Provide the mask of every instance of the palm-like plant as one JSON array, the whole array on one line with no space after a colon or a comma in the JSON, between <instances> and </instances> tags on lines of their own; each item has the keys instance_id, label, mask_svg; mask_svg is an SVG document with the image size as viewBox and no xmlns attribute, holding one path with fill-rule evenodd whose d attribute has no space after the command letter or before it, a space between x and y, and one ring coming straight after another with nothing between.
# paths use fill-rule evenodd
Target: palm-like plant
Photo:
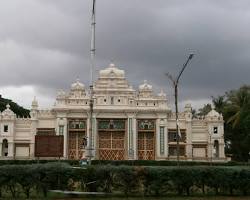
<instances>
[{"instance_id":1,"label":"palm-like plant","mask_svg":"<svg viewBox=\"0 0 250 200\"><path fill-rule=\"evenodd\" d=\"M226 102L224 94L223 96L213 97L212 95L212 101L216 111L220 113L223 113L224 109L226 105Z\"/></svg>"},{"instance_id":2,"label":"palm-like plant","mask_svg":"<svg viewBox=\"0 0 250 200\"><path fill-rule=\"evenodd\" d=\"M228 98L228 103L225 108L225 110L228 115L227 123L231 123L233 128L234 128L239 125L240 125L241 119L247 115L245 114L249 114L250 102L250 86L243 86L238 90L234 91L234 90L226 94Z\"/></svg>"}]
</instances>

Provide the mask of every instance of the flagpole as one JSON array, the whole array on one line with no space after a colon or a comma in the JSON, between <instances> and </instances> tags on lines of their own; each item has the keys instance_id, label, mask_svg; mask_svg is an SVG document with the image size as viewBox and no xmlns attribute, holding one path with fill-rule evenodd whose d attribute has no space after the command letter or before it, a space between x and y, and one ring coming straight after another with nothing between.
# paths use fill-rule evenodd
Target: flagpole
<instances>
[{"instance_id":1,"label":"flagpole","mask_svg":"<svg viewBox=\"0 0 250 200\"><path fill-rule=\"evenodd\" d=\"M95 32L96 20L95 16L96 12L96 0L93 0L92 7L91 26L91 60L90 79L90 100L89 107L90 105L89 116L89 136L88 155L88 161L89 165L91 165L91 161L93 157L93 146L92 142L93 136L93 108L94 104L93 95L93 73L95 66L95 51L96 53L95 44Z\"/></svg>"}]
</instances>

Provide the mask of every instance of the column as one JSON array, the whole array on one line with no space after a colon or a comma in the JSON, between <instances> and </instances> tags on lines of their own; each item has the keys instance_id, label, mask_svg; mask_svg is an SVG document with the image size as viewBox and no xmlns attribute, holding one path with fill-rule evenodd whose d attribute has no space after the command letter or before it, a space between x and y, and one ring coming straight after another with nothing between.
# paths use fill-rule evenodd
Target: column
<instances>
[{"instance_id":1,"label":"column","mask_svg":"<svg viewBox=\"0 0 250 200\"><path fill-rule=\"evenodd\" d=\"M133 131L133 118L130 117L126 120L128 121L127 126L128 134L127 132L128 138L128 158L129 160L134 159L134 153L135 155L134 148L134 144L133 140L134 142L133 134L134 136Z\"/></svg>"},{"instance_id":2,"label":"column","mask_svg":"<svg viewBox=\"0 0 250 200\"><path fill-rule=\"evenodd\" d=\"M193 155L192 154L192 126L190 121L189 120L186 124L186 141L187 139L186 144L186 155L188 160L192 160Z\"/></svg>"},{"instance_id":3,"label":"column","mask_svg":"<svg viewBox=\"0 0 250 200\"><path fill-rule=\"evenodd\" d=\"M167 116L161 116L161 118L159 120L159 145L160 151L159 149L159 154L162 159L165 159L168 155L168 136L167 131L168 133L167 126Z\"/></svg>"},{"instance_id":4,"label":"column","mask_svg":"<svg viewBox=\"0 0 250 200\"><path fill-rule=\"evenodd\" d=\"M133 157L136 161L138 153L137 152L137 135L138 137L137 130L137 121L135 117L132 119L132 131L133 145L133 149L134 157Z\"/></svg>"},{"instance_id":5,"label":"column","mask_svg":"<svg viewBox=\"0 0 250 200\"><path fill-rule=\"evenodd\" d=\"M2 142L1 140L0 147L0 157L2 157Z\"/></svg>"},{"instance_id":6,"label":"column","mask_svg":"<svg viewBox=\"0 0 250 200\"><path fill-rule=\"evenodd\" d=\"M165 157L166 148L165 145L165 140L166 142L165 137L166 139L165 132L166 127L165 129L165 127L161 125L159 129L159 135L160 143L159 141L160 151L160 157Z\"/></svg>"},{"instance_id":7,"label":"column","mask_svg":"<svg viewBox=\"0 0 250 200\"><path fill-rule=\"evenodd\" d=\"M219 157L220 159L224 159L225 158L225 154L224 150L225 152L224 146L224 142L223 138L219 140Z\"/></svg>"},{"instance_id":8,"label":"column","mask_svg":"<svg viewBox=\"0 0 250 200\"><path fill-rule=\"evenodd\" d=\"M213 158L213 138L212 140L211 135L209 135L208 148L207 147L208 151L208 160L211 162Z\"/></svg>"},{"instance_id":9,"label":"column","mask_svg":"<svg viewBox=\"0 0 250 200\"><path fill-rule=\"evenodd\" d=\"M156 119L156 138L155 142L156 140L155 144L155 148L156 150L155 155L156 153L155 157L155 160L161 156L160 151L160 119Z\"/></svg>"},{"instance_id":10,"label":"column","mask_svg":"<svg viewBox=\"0 0 250 200\"><path fill-rule=\"evenodd\" d=\"M64 132L63 130L64 135L63 133L64 139L64 143L63 152L63 156L66 160L67 158L68 144L68 130L67 123L67 119L64 119L65 124L64 127Z\"/></svg>"},{"instance_id":11,"label":"column","mask_svg":"<svg viewBox=\"0 0 250 200\"><path fill-rule=\"evenodd\" d=\"M35 137L38 125L38 121L37 118L32 118L31 120L31 124L30 139L30 158L35 158Z\"/></svg>"},{"instance_id":12,"label":"column","mask_svg":"<svg viewBox=\"0 0 250 200\"><path fill-rule=\"evenodd\" d=\"M32 141L30 144L30 149L29 156L30 158L34 158L35 146L34 142Z\"/></svg>"},{"instance_id":13,"label":"column","mask_svg":"<svg viewBox=\"0 0 250 200\"><path fill-rule=\"evenodd\" d=\"M14 157L14 143L12 142L8 142L8 157Z\"/></svg>"}]
</instances>

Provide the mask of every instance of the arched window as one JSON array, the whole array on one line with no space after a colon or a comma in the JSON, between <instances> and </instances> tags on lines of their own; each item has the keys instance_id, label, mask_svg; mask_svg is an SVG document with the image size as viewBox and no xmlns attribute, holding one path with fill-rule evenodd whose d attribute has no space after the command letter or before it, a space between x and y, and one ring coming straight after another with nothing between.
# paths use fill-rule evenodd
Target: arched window
<instances>
[{"instance_id":1,"label":"arched window","mask_svg":"<svg viewBox=\"0 0 250 200\"><path fill-rule=\"evenodd\" d=\"M214 151L213 151L214 153L214 157L217 158L219 157L219 144L218 140L215 140L214 143Z\"/></svg>"},{"instance_id":2,"label":"arched window","mask_svg":"<svg viewBox=\"0 0 250 200\"><path fill-rule=\"evenodd\" d=\"M8 140L6 139L4 139L2 143L2 156L7 157L8 155Z\"/></svg>"}]
</instances>

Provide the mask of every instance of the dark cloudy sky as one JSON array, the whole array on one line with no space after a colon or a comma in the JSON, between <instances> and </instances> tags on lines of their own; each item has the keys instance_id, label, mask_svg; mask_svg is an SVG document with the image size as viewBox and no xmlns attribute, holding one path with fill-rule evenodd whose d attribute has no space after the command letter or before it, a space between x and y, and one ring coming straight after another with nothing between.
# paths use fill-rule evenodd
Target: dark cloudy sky
<instances>
[{"instance_id":1,"label":"dark cloudy sky","mask_svg":"<svg viewBox=\"0 0 250 200\"><path fill-rule=\"evenodd\" d=\"M191 102L196 107L210 101L210 97L222 94L227 90L236 88L243 84L250 84L250 0L101 0L97 0L97 70L104 68L113 60L115 64L126 71L127 78L135 88L146 79L154 87L157 92L162 88L166 91L170 100L173 94L169 81L164 75L164 72L177 73L191 51L196 54L184 73L180 83L180 95L182 103ZM42 107L49 107L53 105L57 90L62 89L69 89L70 85L78 76L87 86L89 82L90 54L90 30L91 0L0 0L0 93L5 97L11 98L24 106L29 107L34 95Z\"/></svg>"}]
</instances>

